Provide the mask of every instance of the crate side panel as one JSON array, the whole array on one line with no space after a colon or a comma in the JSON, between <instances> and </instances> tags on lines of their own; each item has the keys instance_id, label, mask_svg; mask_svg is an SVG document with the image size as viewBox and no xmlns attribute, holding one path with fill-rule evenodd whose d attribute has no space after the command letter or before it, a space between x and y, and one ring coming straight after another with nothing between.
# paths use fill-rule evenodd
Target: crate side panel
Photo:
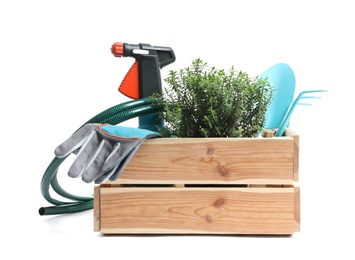
<instances>
[{"instance_id":1,"label":"crate side panel","mask_svg":"<svg viewBox=\"0 0 355 260\"><path fill-rule=\"evenodd\" d=\"M294 157L293 166L293 180L295 181L299 181L299 145L300 139L299 141L299 136L296 132L289 128L288 127L285 131L285 136L290 137L293 139L293 159Z\"/></svg>"},{"instance_id":2,"label":"crate side panel","mask_svg":"<svg viewBox=\"0 0 355 260\"><path fill-rule=\"evenodd\" d=\"M145 182L175 183L179 182L186 183L221 183L225 182L244 183L286 183L293 180L294 165L293 148L293 138L282 137L284 138L180 138L162 138L147 140L142 145L131 160L117 181L117 183L128 183Z\"/></svg>"},{"instance_id":3,"label":"crate side panel","mask_svg":"<svg viewBox=\"0 0 355 260\"><path fill-rule=\"evenodd\" d=\"M93 206L94 222L94 230L95 232L99 232L101 230L100 223L100 218L101 220L100 213L100 193L100 186L95 186L94 189L94 202Z\"/></svg>"},{"instance_id":4,"label":"crate side panel","mask_svg":"<svg viewBox=\"0 0 355 260\"><path fill-rule=\"evenodd\" d=\"M203 188L106 188L101 190L100 198L101 208L101 232L109 234L130 233L156 233L189 234L292 234L294 230L294 188L247 188L243 189L229 188L215 188L211 189Z\"/></svg>"},{"instance_id":5,"label":"crate side panel","mask_svg":"<svg viewBox=\"0 0 355 260\"><path fill-rule=\"evenodd\" d=\"M294 189L294 196L295 207L294 205L295 213L295 218L294 216L295 222L295 228L294 226L295 232L300 232L301 220L301 209L300 192L300 188L299 186L295 186Z\"/></svg>"}]
</instances>

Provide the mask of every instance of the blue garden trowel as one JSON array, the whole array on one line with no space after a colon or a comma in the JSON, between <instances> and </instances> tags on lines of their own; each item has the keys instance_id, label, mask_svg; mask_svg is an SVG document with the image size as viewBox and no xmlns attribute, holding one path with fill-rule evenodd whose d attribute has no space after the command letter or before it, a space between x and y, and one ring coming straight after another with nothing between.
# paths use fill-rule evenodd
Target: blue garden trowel
<instances>
[{"instance_id":1,"label":"blue garden trowel","mask_svg":"<svg viewBox=\"0 0 355 260\"><path fill-rule=\"evenodd\" d=\"M281 124L288 109L293 100L294 96L295 88L295 75L293 71L289 65L284 63L278 63L268 69L260 75L260 78L266 79L272 85L273 89L273 96L272 100L267 109L266 114L264 128L267 129L274 129L278 128Z\"/></svg>"}]
</instances>

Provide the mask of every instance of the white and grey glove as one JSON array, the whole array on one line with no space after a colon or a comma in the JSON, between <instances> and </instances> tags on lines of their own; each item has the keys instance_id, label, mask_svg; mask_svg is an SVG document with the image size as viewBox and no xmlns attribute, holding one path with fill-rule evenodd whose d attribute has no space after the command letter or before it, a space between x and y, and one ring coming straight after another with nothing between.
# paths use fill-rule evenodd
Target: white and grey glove
<instances>
[{"instance_id":1,"label":"white and grey glove","mask_svg":"<svg viewBox=\"0 0 355 260\"><path fill-rule=\"evenodd\" d=\"M103 183L110 179L112 181L117 179L145 139L149 138L162 137L158 132L143 129L126 127L107 124L86 124L76 132L68 139L58 146L55 150L56 157L63 158L75 152L76 157L68 172L69 176L74 178L81 177L83 181L87 183L94 182L97 184Z\"/></svg>"}]
</instances>

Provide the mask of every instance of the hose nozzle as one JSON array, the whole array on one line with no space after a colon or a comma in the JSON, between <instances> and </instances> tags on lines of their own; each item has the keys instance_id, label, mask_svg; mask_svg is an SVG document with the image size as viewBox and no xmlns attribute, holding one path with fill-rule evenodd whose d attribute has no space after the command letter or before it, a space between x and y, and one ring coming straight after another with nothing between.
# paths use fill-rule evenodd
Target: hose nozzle
<instances>
[{"instance_id":1,"label":"hose nozzle","mask_svg":"<svg viewBox=\"0 0 355 260\"><path fill-rule=\"evenodd\" d=\"M116 57L122 57L124 50L124 44L120 42L116 42L112 45L111 50L112 54Z\"/></svg>"}]
</instances>

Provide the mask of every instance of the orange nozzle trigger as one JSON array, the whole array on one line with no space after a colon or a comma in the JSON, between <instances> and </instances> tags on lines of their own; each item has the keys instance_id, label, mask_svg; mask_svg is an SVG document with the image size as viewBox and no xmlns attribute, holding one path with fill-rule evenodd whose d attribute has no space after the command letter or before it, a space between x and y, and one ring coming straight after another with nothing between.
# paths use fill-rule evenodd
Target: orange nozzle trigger
<instances>
[{"instance_id":1,"label":"orange nozzle trigger","mask_svg":"<svg viewBox=\"0 0 355 260\"><path fill-rule=\"evenodd\" d=\"M121 93L130 98L135 99L139 99L139 83L138 66L138 62L136 61L131 67L130 69L124 78L119 88L118 89Z\"/></svg>"}]
</instances>

